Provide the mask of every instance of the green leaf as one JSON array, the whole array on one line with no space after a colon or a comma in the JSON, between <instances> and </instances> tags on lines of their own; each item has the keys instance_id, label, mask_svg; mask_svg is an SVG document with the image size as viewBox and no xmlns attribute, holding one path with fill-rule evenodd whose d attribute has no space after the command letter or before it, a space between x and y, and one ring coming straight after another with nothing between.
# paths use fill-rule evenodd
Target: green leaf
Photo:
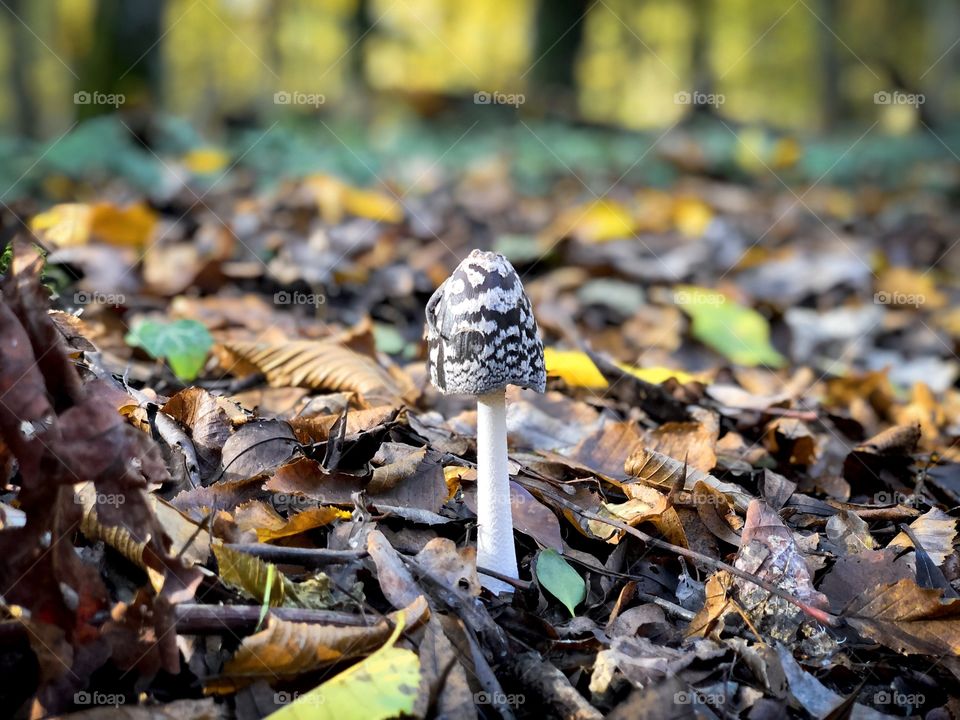
<instances>
[{"instance_id":1,"label":"green leaf","mask_svg":"<svg viewBox=\"0 0 960 720\"><path fill-rule=\"evenodd\" d=\"M541 585L567 607L571 615L575 617L575 607L586 598L586 584L579 575L555 549L546 549L539 554L536 564L536 574Z\"/></svg>"},{"instance_id":2,"label":"green leaf","mask_svg":"<svg viewBox=\"0 0 960 720\"><path fill-rule=\"evenodd\" d=\"M142 322L126 335L127 344L141 347L153 358L167 360L177 377L186 381L195 379L202 368L214 340L204 325L194 320L183 319L170 323L164 323L150 320Z\"/></svg>"},{"instance_id":3,"label":"green leaf","mask_svg":"<svg viewBox=\"0 0 960 720\"><path fill-rule=\"evenodd\" d=\"M691 331L694 337L723 355L736 364L746 366L765 365L775 367L782 367L787 360L770 344L770 330L766 318L754 310L736 303L719 291L693 286L676 286L673 300L692 320Z\"/></svg>"},{"instance_id":4,"label":"green leaf","mask_svg":"<svg viewBox=\"0 0 960 720\"><path fill-rule=\"evenodd\" d=\"M386 643L369 657L299 697L291 703L268 716L268 720L379 720L412 714L418 691L421 673L419 658L413 651L393 647L405 624L404 612L398 613L395 630ZM289 696L283 692L274 694L275 702L285 702Z\"/></svg>"}]
</instances>

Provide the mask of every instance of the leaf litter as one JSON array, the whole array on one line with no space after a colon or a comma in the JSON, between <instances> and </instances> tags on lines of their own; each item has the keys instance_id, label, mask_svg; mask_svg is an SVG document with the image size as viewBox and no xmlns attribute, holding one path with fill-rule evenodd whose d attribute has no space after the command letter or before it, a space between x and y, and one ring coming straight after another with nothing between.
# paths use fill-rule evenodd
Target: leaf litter
<instances>
[{"instance_id":1,"label":"leaf litter","mask_svg":"<svg viewBox=\"0 0 960 720\"><path fill-rule=\"evenodd\" d=\"M292 184L290 195L213 193L228 223L202 213L154 245L160 213L147 204L99 202L56 206L29 219L42 254L18 239L0 289L0 433L3 642L15 664L3 692L23 717L82 712L83 693L109 695L127 710L150 706L158 717L596 717L667 716L804 717L957 716L960 705L960 562L955 511L960 504L958 364L949 346L960 336L946 274L886 263L870 268L793 219L739 259L724 254L763 217L776 220L776 203L750 197L756 218L725 205L722 181L691 180L674 192L649 190L571 205L566 188L556 192L553 222L524 202L490 226L523 275L547 344L548 394L509 391L511 500L521 572L512 596L496 598L481 589L476 564L476 413L465 398L439 396L425 380L422 305L473 242L462 226L482 205L468 172L445 198L399 200L390 193L319 175ZM430 221L450 231L441 246L412 210L432 201L445 210ZM51 298L44 272L69 266L73 284Z\"/></svg>"}]
</instances>

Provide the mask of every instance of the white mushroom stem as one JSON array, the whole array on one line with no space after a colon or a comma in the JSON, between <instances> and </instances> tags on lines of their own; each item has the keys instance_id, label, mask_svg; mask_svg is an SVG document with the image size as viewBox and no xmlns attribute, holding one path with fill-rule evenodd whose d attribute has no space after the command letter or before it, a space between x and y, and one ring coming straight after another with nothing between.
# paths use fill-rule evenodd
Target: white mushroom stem
<instances>
[{"instance_id":1,"label":"white mushroom stem","mask_svg":"<svg viewBox=\"0 0 960 720\"><path fill-rule=\"evenodd\" d=\"M477 439L478 475L477 494L478 542L477 565L512 578L519 578L518 574L511 508L507 446L506 404L505 389L500 389L477 397ZM513 592L514 588L501 580L480 574L481 584L495 594Z\"/></svg>"}]
</instances>

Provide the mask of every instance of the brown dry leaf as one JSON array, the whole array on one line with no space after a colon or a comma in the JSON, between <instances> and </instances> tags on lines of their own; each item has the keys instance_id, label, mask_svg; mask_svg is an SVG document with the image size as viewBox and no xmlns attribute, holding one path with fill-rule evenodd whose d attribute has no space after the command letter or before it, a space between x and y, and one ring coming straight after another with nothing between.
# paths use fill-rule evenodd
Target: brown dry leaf
<instances>
[{"instance_id":1,"label":"brown dry leaf","mask_svg":"<svg viewBox=\"0 0 960 720\"><path fill-rule=\"evenodd\" d=\"M818 608L824 608L828 605L827 597L816 591L813 584L813 575L802 554L793 533L782 521L777 513L760 500L754 500L749 506L741 538L741 544L734 566L777 585L803 602ZM793 641L797 629L807 618L798 607L752 583L736 578L734 582L738 590L738 600L751 616L756 624L774 637L785 642Z\"/></svg>"},{"instance_id":2,"label":"brown dry leaf","mask_svg":"<svg viewBox=\"0 0 960 720\"><path fill-rule=\"evenodd\" d=\"M618 520L632 526L636 526L644 522L649 522L656 526L666 541L684 547L688 546L684 530L676 511L667 501L667 496L651 487L640 485L625 485L629 489L627 502L621 503L602 503L598 515ZM594 535L611 543L618 543L625 533L620 530L598 520L589 520L586 525Z\"/></svg>"},{"instance_id":3,"label":"brown dry leaf","mask_svg":"<svg viewBox=\"0 0 960 720\"><path fill-rule=\"evenodd\" d=\"M404 611L407 629L414 629L428 618L430 611L422 594L401 611L390 613L385 620L371 626L342 626L292 622L269 616L267 627L263 630L245 638L233 657L225 663L221 675L206 686L207 692L222 693L233 692L259 678L274 680L294 677L345 660L365 655L381 646L391 634L399 613Z\"/></svg>"},{"instance_id":4,"label":"brown dry leaf","mask_svg":"<svg viewBox=\"0 0 960 720\"><path fill-rule=\"evenodd\" d=\"M387 538L378 530L370 530L367 539L367 550L376 567L378 581L385 598L389 601L394 608L399 609L409 605L422 596L422 591L398 553L392 546Z\"/></svg>"},{"instance_id":5,"label":"brown dry leaf","mask_svg":"<svg viewBox=\"0 0 960 720\"><path fill-rule=\"evenodd\" d=\"M725 495L700 480L695 485L692 498L699 517L708 530L715 536L734 546L739 547L741 539L735 530L739 528L742 524Z\"/></svg>"},{"instance_id":6,"label":"brown dry leaf","mask_svg":"<svg viewBox=\"0 0 960 720\"><path fill-rule=\"evenodd\" d=\"M574 449L563 454L569 458L596 472L619 481L625 480L624 463L643 442L635 422L607 422L598 430L584 437Z\"/></svg>"},{"instance_id":7,"label":"brown dry leaf","mask_svg":"<svg viewBox=\"0 0 960 720\"><path fill-rule=\"evenodd\" d=\"M855 447L855 451L883 455L893 455L898 456L911 454L915 451L921 436L920 424L912 423L888 428Z\"/></svg>"},{"instance_id":8,"label":"brown dry leaf","mask_svg":"<svg viewBox=\"0 0 960 720\"><path fill-rule=\"evenodd\" d=\"M216 477L216 481L233 482L240 482L268 474L289 460L299 444L287 423L275 420L253 420L241 426L223 444L221 459L221 474Z\"/></svg>"},{"instance_id":9,"label":"brown dry leaf","mask_svg":"<svg viewBox=\"0 0 960 720\"><path fill-rule=\"evenodd\" d=\"M393 489L401 482L414 475L417 470L426 458L428 447L424 446L419 448L401 443L383 442L371 462L376 466L367 487L368 492L373 495L378 495Z\"/></svg>"},{"instance_id":10,"label":"brown dry leaf","mask_svg":"<svg viewBox=\"0 0 960 720\"><path fill-rule=\"evenodd\" d=\"M234 375L246 375L255 372L262 372L270 385L278 387L303 387L318 390L345 390L359 393L371 406L376 398L389 402L399 399L408 399L412 382L405 388L385 369L369 357L333 341L296 340L279 344L251 342L231 342L215 345L214 352L223 367L233 366Z\"/></svg>"},{"instance_id":11,"label":"brown dry leaf","mask_svg":"<svg viewBox=\"0 0 960 720\"><path fill-rule=\"evenodd\" d=\"M286 521L273 506L261 500L252 500L238 505L233 512L234 521L238 529L242 532L256 535L261 531L277 530L285 525ZM311 501L304 499L305 503Z\"/></svg>"},{"instance_id":12,"label":"brown dry leaf","mask_svg":"<svg viewBox=\"0 0 960 720\"><path fill-rule=\"evenodd\" d=\"M637 448L626 461L625 467L626 473L640 482L668 491L672 490L683 475L684 467L683 461L646 448ZM744 512L753 498L740 486L730 483L723 482L713 476L687 466L685 481L683 486L685 490L692 492L697 482L702 482L714 489L727 495L739 512ZM623 484L626 489L628 484Z\"/></svg>"},{"instance_id":13,"label":"brown dry leaf","mask_svg":"<svg viewBox=\"0 0 960 720\"><path fill-rule=\"evenodd\" d=\"M844 614L847 621L863 635L903 654L947 655L960 656L960 599L943 600L941 589L921 588L911 579L907 578L878 588L875 592L860 594Z\"/></svg>"},{"instance_id":14,"label":"brown dry leaf","mask_svg":"<svg viewBox=\"0 0 960 720\"><path fill-rule=\"evenodd\" d=\"M394 405L383 405L375 407L347 412L345 434L349 436L370 430L389 421L396 416L400 406ZM304 443L321 442L326 440L333 425L340 417L339 413L307 417L295 417L289 421L297 436Z\"/></svg>"},{"instance_id":15,"label":"brown dry leaf","mask_svg":"<svg viewBox=\"0 0 960 720\"><path fill-rule=\"evenodd\" d=\"M415 717L428 717L430 708L435 707L437 717L454 717L470 720L477 717L474 693L469 686L464 666L458 661L456 649L447 637L440 622L435 616L431 616L426 625L423 638L418 648L421 667L421 678L420 691L414 713Z\"/></svg>"},{"instance_id":16,"label":"brown dry leaf","mask_svg":"<svg viewBox=\"0 0 960 720\"><path fill-rule=\"evenodd\" d=\"M693 421L677 422L667 422L648 434L649 449L672 457L685 459L689 467L704 472L710 472L718 464L715 448L719 432L719 423L714 419L711 424Z\"/></svg>"},{"instance_id":17,"label":"brown dry leaf","mask_svg":"<svg viewBox=\"0 0 960 720\"><path fill-rule=\"evenodd\" d=\"M239 407L224 398L215 396L200 387L192 387L179 391L160 409L179 423L188 433L196 451L202 477L207 478L219 464L222 450L231 432L231 425L243 423L246 419Z\"/></svg>"},{"instance_id":18,"label":"brown dry leaf","mask_svg":"<svg viewBox=\"0 0 960 720\"><path fill-rule=\"evenodd\" d=\"M733 578L728 571L719 571L712 574L707 580L705 587L705 601L704 605L690 622L686 632L687 637L711 637L718 638L724 626L723 619L727 613L734 611L735 601L729 596Z\"/></svg>"},{"instance_id":19,"label":"brown dry leaf","mask_svg":"<svg viewBox=\"0 0 960 720\"><path fill-rule=\"evenodd\" d=\"M324 504L353 505L352 494L365 488L364 479L341 472L325 473L317 461L305 458L300 458L279 468L264 486L265 490L286 494L303 495ZM446 501L448 492L438 454L428 450L425 458L417 466L413 474L405 478L395 486L370 497L379 505L414 508L437 513Z\"/></svg>"},{"instance_id":20,"label":"brown dry leaf","mask_svg":"<svg viewBox=\"0 0 960 720\"><path fill-rule=\"evenodd\" d=\"M808 466L812 465L817 459L817 444L815 438L809 429L801 420L794 418L778 418L768 424L764 440L767 448L772 454L781 455L792 464Z\"/></svg>"},{"instance_id":21,"label":"brown dry leaf","mask_svg":"<svg viewBox=\"0 0 960 720\"><path fill-rule=\"evenodd\" d=\"M447 538L436 538L429 541L415 557L415 563L435 577L443 581L446 586L457 588L474 597L479 596L481 588L476 569L476 549L469 546L459 550L455 542Z\"/></svg>"},{"instance_id":22,"label":"brown dry leaf","mask_svg":"<svg viewBox=\"0 0 960 720\"><path fill-rule=\"evenodd\" d=\"M910 526L923 548L938 567L945 562L946 558L954 552L953 544L957 534L957 520L936 507L930 510L912 522ZM889 542L888 547L912 547L913 544L905 532L901 532Z\"/></svg>"}]
</instances>

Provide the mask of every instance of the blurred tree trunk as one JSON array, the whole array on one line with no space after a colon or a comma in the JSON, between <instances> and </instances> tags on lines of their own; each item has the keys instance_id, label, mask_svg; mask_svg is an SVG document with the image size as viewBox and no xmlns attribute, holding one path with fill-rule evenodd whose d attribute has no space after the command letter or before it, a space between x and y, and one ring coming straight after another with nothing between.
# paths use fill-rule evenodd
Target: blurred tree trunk
<instances>
[{"instance_id":1,"label":"blurred tree trunk","mask_svg":"<svg viewBox=\"0 0 960 720\"><path fill-rule=\"evenodd\" d=\"M943 117L950 116L946 106L950 99L950 91L953 84L960 75L960 45L956 44L960 34L960 7L955 3L945 3L938 0L928 0L925 6L928 29L927 34L932 40L929 44L929 55L923 58L919 86L925 95L925 104L929 118L939 124Z\"/></svg>"},{"instance_id":2,"label":"blurred tree trunk","mask_svg":"<svg viewBox=\"0 0 960 720\"><path fill-rule=\"evenodd\" d=\"M838 43L828 28L836 30L838 18L837 8L833 0L819 0L816 11L823 23L817 23L819 48L821 83L821 114L823 130L829 130L835 128L839 120L845 116L843 97L840 89L841 71Z\"/></svg>"},{"instance_id":3,"label":"blurred tree trunk","mask_svg":"<svg viewBox=\"0 0 960 720\"><path fill-rule=\"evenodd\" d=\"M166 3L162 0L98 0L94 22L94 29L91 53L81 69L80 90L90 93L120 94L124 96L123 109L139 127L134 129L143 129L155 105L159 104L161 89L161 50L160 43ZM113 105L91 103L78 105L78 116L82 118L113 111Z\"/></svg>"},{"instance_id":4,"label":"blurred tree trunk","mask_svg":"<svg viewBox=\"0 0 960 720\"><path fill-rule=\"evenodd\" d=\"M692 85L690 89L707 95L714 94L716 90L716 82L709 58L709 46L711 34L712 18L707 0L691 0L687 7L690 14L693 28L690 51ZM704 117L714 115L718 112L712 105L703 103L696 103L690 106L690 112L693 117Z\"/></svg>"},{"instance_id":5,"label":"blurred tree trunk","mask_svg":"<svg viewBox=\"0 0 960 720\"><path fill-rule=\"evenodd\" d=\"M541 98L558 97L563 105L562 110L572 109L575 104L576 87L575 64L583 33L584 19L589 5L586 0L541 0L537 7L536 40L531 58L532 72L528 78L531 87Z\"/></svg>"},{"instance_id":6,"label":"blurred tree trunk","mask_svg":"<svg viewBox=\"0 0 960 720\"><path fill-rule=\"evenodd\" d=\"M23 136L34 137L38 135L36 107L30 89L29 68L31 64L31 40L28 29L21 20L25 3L20 0L7 0L11 54L10 67L10 82L15 107L17 132Z\"/></svg>"}]
</instances>

